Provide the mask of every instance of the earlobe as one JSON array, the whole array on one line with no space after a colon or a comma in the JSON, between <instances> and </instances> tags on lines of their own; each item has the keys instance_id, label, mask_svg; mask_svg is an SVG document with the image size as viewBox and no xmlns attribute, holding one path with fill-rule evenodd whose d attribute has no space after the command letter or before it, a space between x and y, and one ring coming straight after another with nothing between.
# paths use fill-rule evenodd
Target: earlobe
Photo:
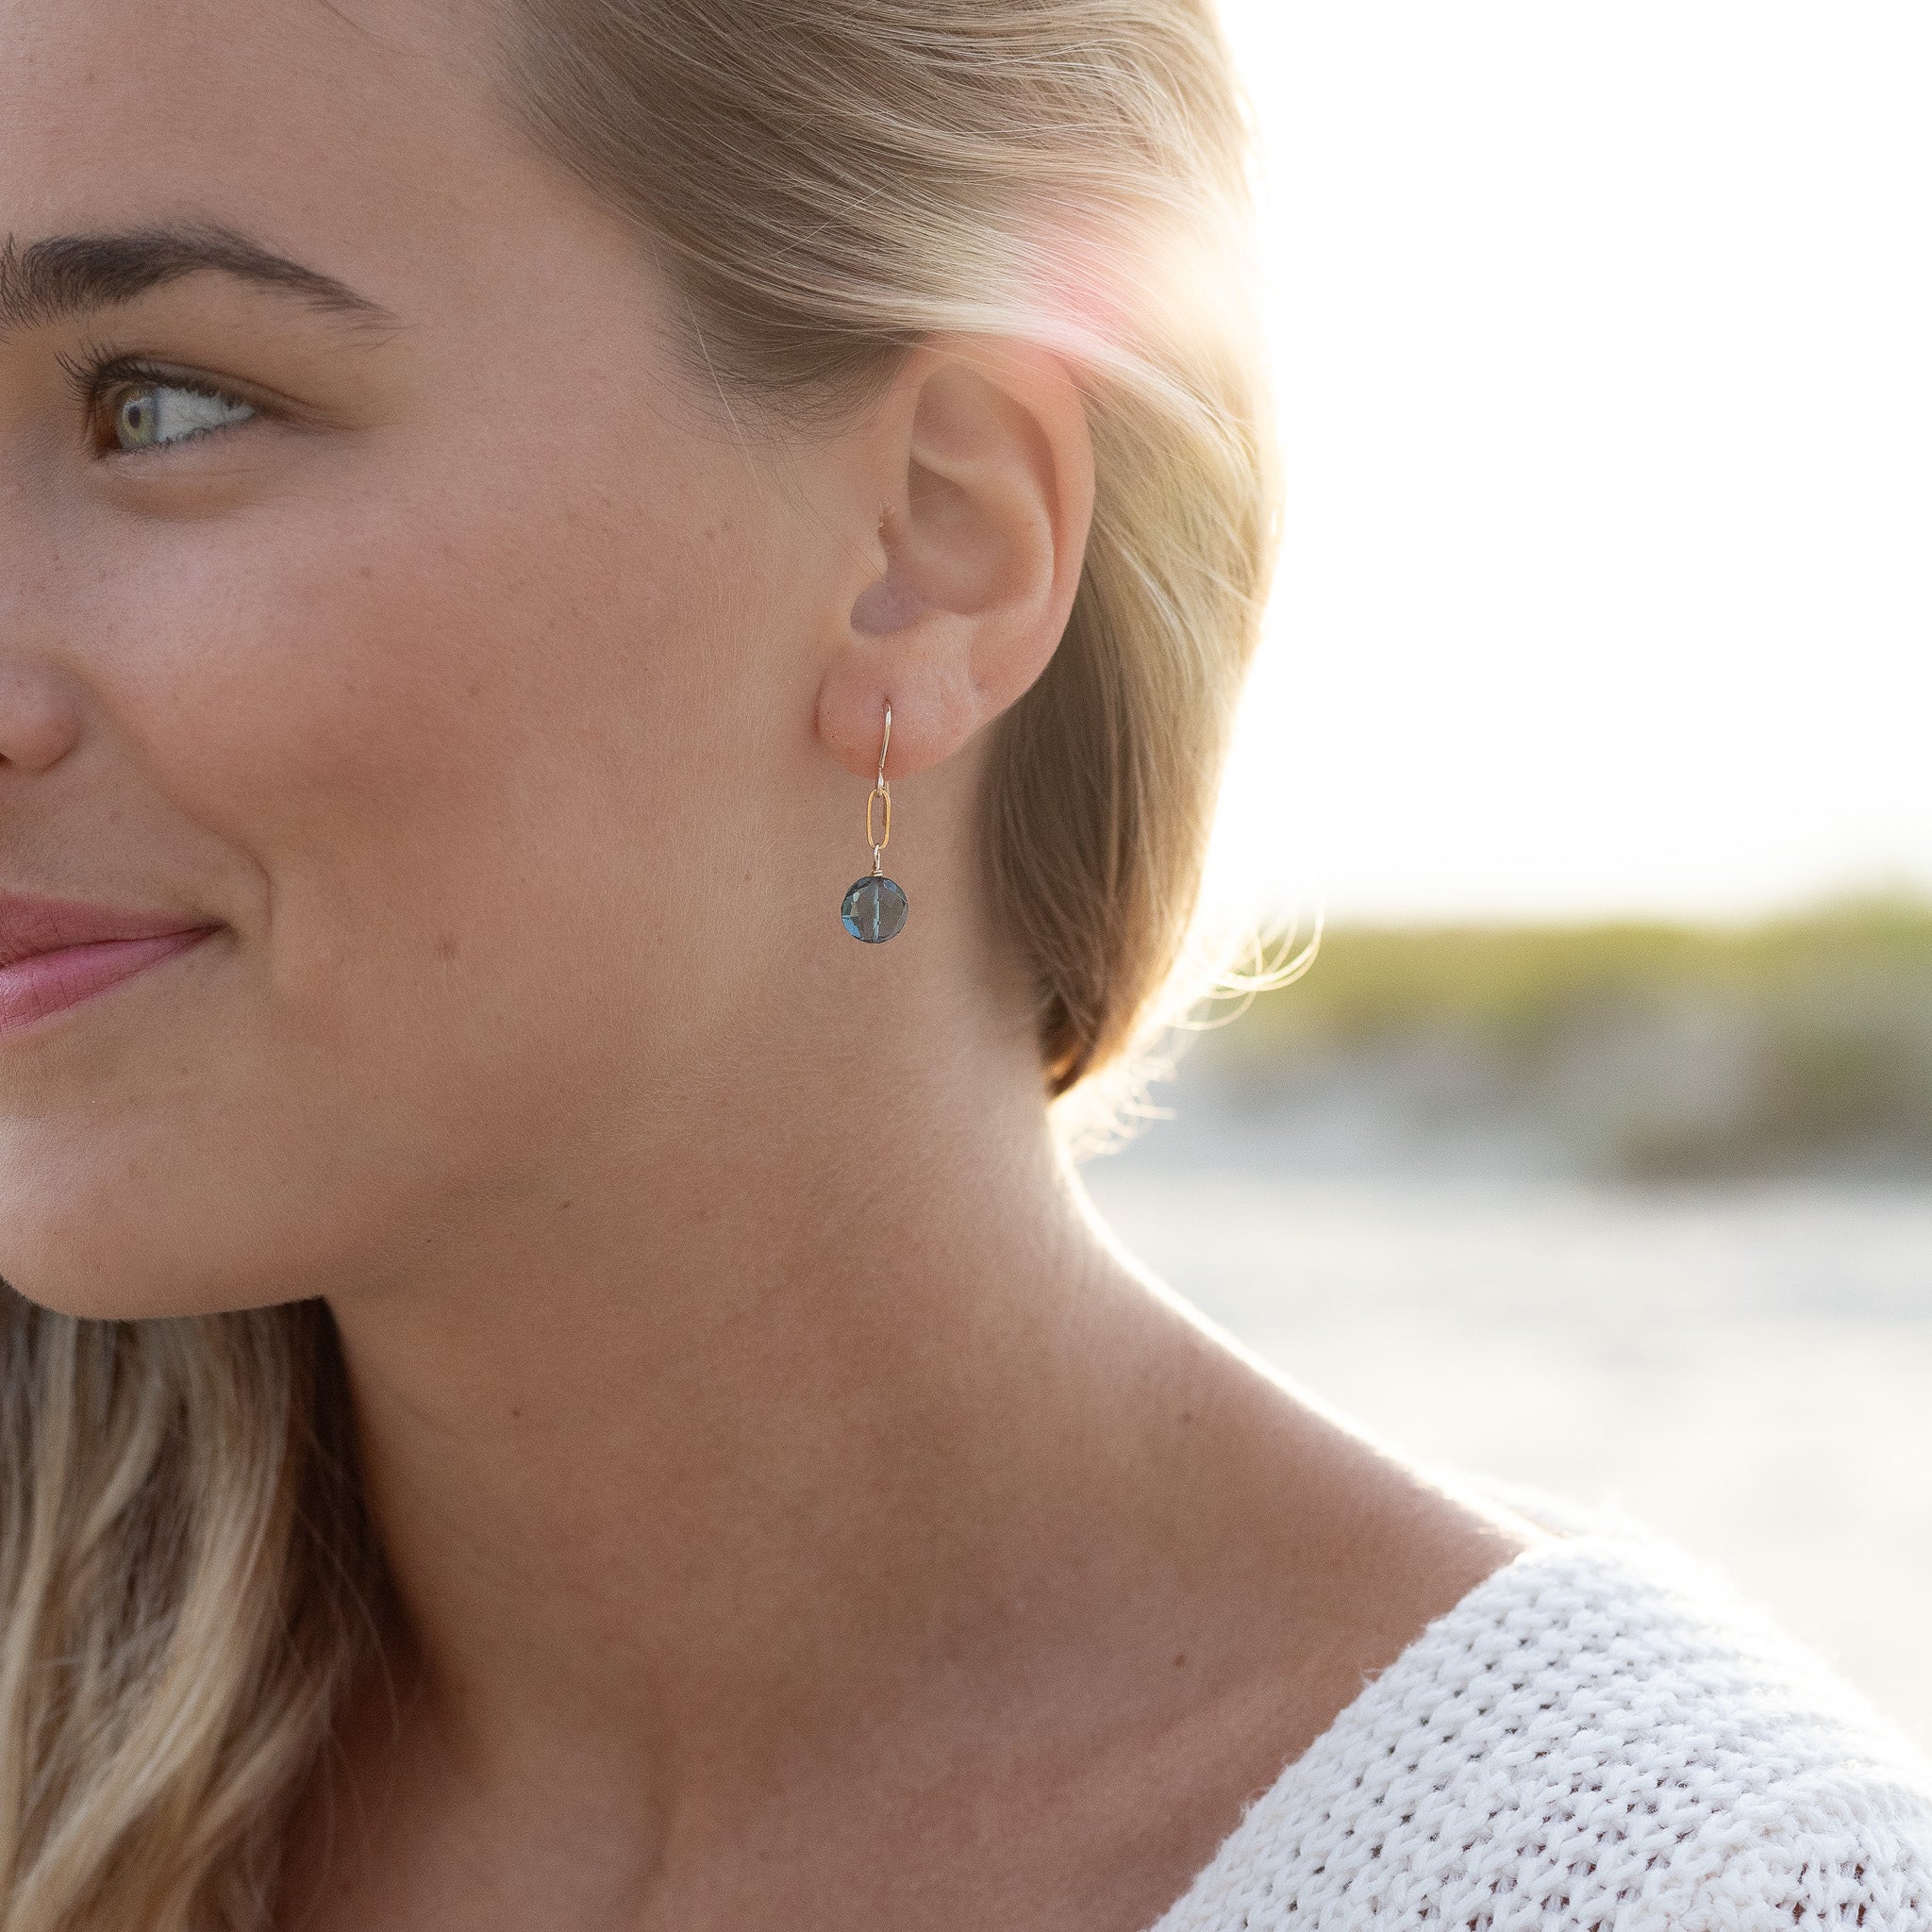
<instances>
[{"instance_id":1,"label":"earlobe","mask_svg":"<svg viewBox=\"0 0 1932 1932\"><path fill-rule=\"evenodd\" d=\"M821 741L847 771L871 776L884 704L893 707L891 775L910 775L950 757L1024 692L1046 666L1065 626L1078 583L1092 506L1092 455L1083 399L1059 358L1024 345L971 339L930 341L909 355L863 440L875 487L867 500L887 505L867 546L866 573L852 588L841 641L820 687L817 723Z\"/></svg>"},{"instance_id":2,"label":"earlobe","mask_svg":"<svg viewBox=\"0 0 1932 1932\"><path fill-rule=\"evenodd\" d=\"M890 701L893 721L888 776L904 777L928 769L955 754L999 708L964 675L958 658L947 656L854 651L842 653L825 674L819 691L817 722L820 740L841 766L855 776L873 776L879 748L884 706ZM914 625L888 636L896 640L936 628L924 616Z\"/></svg>"}]
</instances>

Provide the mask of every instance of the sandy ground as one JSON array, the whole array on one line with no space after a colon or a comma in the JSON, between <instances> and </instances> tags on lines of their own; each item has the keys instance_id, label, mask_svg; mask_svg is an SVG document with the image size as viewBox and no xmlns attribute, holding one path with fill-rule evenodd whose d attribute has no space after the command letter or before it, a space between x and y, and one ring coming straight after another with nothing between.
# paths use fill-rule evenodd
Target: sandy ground
<instances>
[{"instance_id":1,"label":"sandy ground","mask_svg":"<svg viewBox=\"0 0 1932 1932\"><path fill-rule=\"evenodd\" d=\"M1609 1500L1717 1562L1932 1749L1932 1191L1794 1186L1663 1194L1509 1180L1294 1176L1200 1138L1169 1144L1159 1130L1083 1170L1090 1192L1121 1239L1172 1286L1283 1372L1413 1455L1589 1500Z\"/></svg>"}]
</instances>

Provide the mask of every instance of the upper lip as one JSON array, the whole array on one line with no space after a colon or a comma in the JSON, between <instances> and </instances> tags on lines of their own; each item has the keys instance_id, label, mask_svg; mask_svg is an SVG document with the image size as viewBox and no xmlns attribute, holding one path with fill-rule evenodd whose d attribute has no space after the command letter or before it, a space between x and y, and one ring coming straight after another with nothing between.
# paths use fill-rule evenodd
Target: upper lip
<instances>
[{"instance_id":1,"label":"upper lip","mask_svg":"<svg viewBox=\"0 0 1932 1932\"><path fill-rule=\"evenodd\" d=\"M85 944L166 936L212 928L217 922L172 913L126 910L78 902L30 895L0 894L0 969L34 956Z\"/></svg>"}]
</instances>

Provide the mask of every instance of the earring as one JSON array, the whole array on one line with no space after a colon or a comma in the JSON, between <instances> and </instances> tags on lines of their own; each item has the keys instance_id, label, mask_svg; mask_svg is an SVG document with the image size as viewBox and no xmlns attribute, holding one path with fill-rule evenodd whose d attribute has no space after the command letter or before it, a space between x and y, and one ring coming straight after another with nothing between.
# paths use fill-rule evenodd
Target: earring
<instances>
[{"instance_id":1,"label":"earring","mask_svg":"<svg viewBox=\"0 0 1932 1932\"><path fill-rule=\"evenodd\" d=\"M891 833L891 796L885 772L892 713L888 700L885 709L885 724L876 782L867 800L866 837L873 849L873 872L855 882L844 896L841 913L844 928L854 938L869 943L881 943L893 938L905 927L908 905L902 888L883 873L882 856ZM882 806L882 819L877 837L874 836L874 804Z\"/></svg>"}]
</instances>

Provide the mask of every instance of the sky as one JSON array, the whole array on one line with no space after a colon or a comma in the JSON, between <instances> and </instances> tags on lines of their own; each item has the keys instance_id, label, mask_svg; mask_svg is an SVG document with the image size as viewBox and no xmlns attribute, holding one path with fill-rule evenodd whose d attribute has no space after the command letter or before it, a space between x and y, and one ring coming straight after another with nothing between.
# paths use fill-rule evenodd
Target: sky
<instances>
[{"instance_id":1,"label":"sky","mask_svg":"<svg viewBox=\"0 0 1932 1932\"><path fill-rule=\"evenodd\" d=\"M1844 892L1932 886L1932 7L1924 0L1221 0L1264 143L1263 246L1277 404L1290 479L1284 557L1220 820L1213 885L1340 923L1631 915L1740 919Z\"/></svg>"}]
</instances>

